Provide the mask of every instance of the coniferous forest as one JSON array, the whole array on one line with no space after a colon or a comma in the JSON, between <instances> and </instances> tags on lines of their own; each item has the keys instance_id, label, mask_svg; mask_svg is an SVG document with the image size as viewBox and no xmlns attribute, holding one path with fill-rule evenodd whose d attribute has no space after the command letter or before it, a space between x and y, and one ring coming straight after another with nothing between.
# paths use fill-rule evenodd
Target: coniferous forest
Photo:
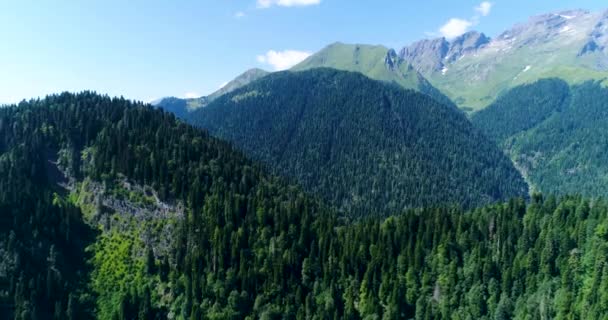
<instances>
[{"instance_id":1,"label":"coniferous forest","mask_svg":"<svg viewBox=\"0 0 608 320\"><path fill-rule=\"evenodd\" d=\"M84 92L76 94L65 93L0 109L0 284L0 314L7 319L469 319L602 319L608 312L608 205L604 200L572 195L558 198L540 194L467 210L451 205L404 210L385 219L372 215L351 220L322 201L250 160L232 146L176 119L174 115L141 103Z\"/></svg>"},{"instance_id":2,"label":"coniferous forest","mask_svg":"<svg viewBox=\"0 0 608 320\"><path fill-rule=\"evenodd\" d=\"M515 197L526 197L529 189L520 174L509 160L491 140L485 138L467 119L463 113L452 106L441 104L423 94L370 79L361 74L325 68L319 68L306 71L274 73L220 97L207 106L191 113L188 118L190 123L209 130L211 134L229 141L255 159L267 165L275 173L292 179L308 191L322 198L348 215L356 217L397 213L409 208L456 203L469 208Z\"/></svg>"},{"instance_id":3,"label":"coniferous forest","mask_svg":"<svg viewBox=\"0 0 608 320\"><path fill-rule=\"evenodd\" d=\"M572 86L559 79L545 79L534 83L521 86L507 92L487 108L475 114L470 120L488 136L496 140L519 168L527 177L533 190L560 195L579 193L595 197L608 196L608 154L606 150L608 138L608 128L606 120L608 116L608 90L598 82L590 81Z\"/></svg>"}]
</instances>

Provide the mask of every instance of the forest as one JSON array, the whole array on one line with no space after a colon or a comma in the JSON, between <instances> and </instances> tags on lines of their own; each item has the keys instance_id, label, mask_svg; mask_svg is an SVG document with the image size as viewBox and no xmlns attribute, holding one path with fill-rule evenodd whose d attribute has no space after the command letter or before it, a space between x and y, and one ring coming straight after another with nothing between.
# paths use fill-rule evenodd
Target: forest
<instances>
[{"instance_id":1,"label":"forest","mask_svg":"<svg viewBox=\"0 0 608 320\"><path fill-rule=\"evenodd\" d=\"M469 210L451 205L404 210L389 217L370 216L351 219L250 160L228 144L176 119L174 115L141 103L84 92L77 94L63 93L0 109L0 175L0 252L0 313L10 319L469 319L602 319L608 312L608 204L603 200L574 196L553 197L536 194L528 200L518 198Z\"/></svg>"},{"instance_id":2,"label":"forest","mask_svg":"<svg viewBox=\"0 0 608 320\"><path fill-rule=\"evenodd\" d=\"M216 99L212 103L189 114L188 121L209 131L213 135L231 142L249 156L264 163L273 173L288 178L335 207L344 214L353 217L394 214L410 208L457 203L467 209L514 197L527 197L528 191L527 184L503 152L470 123L463 113L452 106L444 105L421 93L370 79L359 73L320 68L306 71L274 73Z\"/></svg>"},{"instance_id":3,"label":"forest","mask_svg":"<svg viewBox=\"0 0 608 320\"><path fill-rule=\"evenodd\" d=\"M545 79L534 83L518 87L506 93L490 106L472 116L472 122L488 136L496 140L528 179L532 190L549 194L562 195L579 193L592 197L606 197L608 193L608 156L606 149L608 138L608 126L605 120L608 116L608 90L601 83L592 81L570 86L560 79Z\"/></svg>"}]
</instances>

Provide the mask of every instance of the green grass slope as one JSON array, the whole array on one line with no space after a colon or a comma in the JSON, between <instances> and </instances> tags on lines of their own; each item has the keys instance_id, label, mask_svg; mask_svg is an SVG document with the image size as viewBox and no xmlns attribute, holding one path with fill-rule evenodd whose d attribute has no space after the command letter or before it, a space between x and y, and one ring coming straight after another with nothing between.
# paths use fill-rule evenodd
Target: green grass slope
<instances>
[{"instance_id":1,"label":"green grass slope","mask_svg":"<svg viewBox=\"0 0 608 320\"><path fill-rule=\"evenodd\" d=\"M291 71L301 71L316 68L331 68L339 70L357 72L361 73L370 78L390 83L396 84L404 88L418 91L427 94L442 103L452 106L453 104L450 100L432 85L419 73L408 64L398 58L395 52L383 46L379 46L358 44L346 44L337 42L326 47L292 68Z\"/></svg>"}]
</instances>

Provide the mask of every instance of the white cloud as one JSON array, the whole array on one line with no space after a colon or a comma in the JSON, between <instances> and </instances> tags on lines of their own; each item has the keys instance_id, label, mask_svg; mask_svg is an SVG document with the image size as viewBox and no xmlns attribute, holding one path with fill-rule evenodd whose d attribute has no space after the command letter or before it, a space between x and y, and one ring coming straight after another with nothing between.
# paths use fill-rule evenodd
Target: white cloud
<instances>
[{"instance_id":1,"label":"white cloud","mask_svg":"<svg viewBox=\"0 0 608 320\"><path fill-rule=\"evenodd\" d=\"M292 50L279 51L269 50L266 54L257 56L257 61L260 63L271 65L275 71L288 69L302 61L307 58L312 54L308 52Z\"/></svg>"},{"instance_id":2,"label":"white cloud","mask_svg":"<svg viewBox=\"0 0 608 320\"><path fill-rule=\"evenodd\" d=\"M221 89L225 87L229 82L225 81L227 82L224 82L220 85L218 89Z\"/></svg>"},{"instance_id":3,"label":"white cloud","mask_svg":"<svg viewBox=\"0 0 608 320\"><path fill-rule=\"evenodd\" d=\"M184 98L189 99L197 98L201 96L201 95L195 92L187 92L184 94Z\"/></svg>"},{"instance_id":4,"label":"white cloud","mask_svg":"<svg viewBox=\"0 0 608 320\"><path fill-rule=\"evenodd\" d=\"M238 19L241 18L245 17L246 14L242 11L239 11L235 13L234 16L234 17Z\"/></svg>"},{"instance_id":5,"label":"white cloud","mask_svg":"<svg viewBox=\"0 0 608 320\"><path fill-rule=\"evenodd\" d=\"M275 5L280 6L286 7L307 6L312 5L316 5L320 4L321 0L257 0L257 7L260 8L268 8Z\"/></svg>"},{"instance_id":6,"label":"white cloud","mask_svg":"<svg viewBox=\"0 0 608 320\"><path fill-rule=\"evenodd\" d=\"M473 26L477 25L480 21L480 17L484 17L489 15L491 11L493 4L488 1L482 1L478 6L474 7L475 14L470 19L452 18L448 20L445 24L440 27L439 32L442 36L449 40L459 36L465 33Z\"/></svg>"},{"instance_id":7,"label":"white cloud","mask_svg":"<svg viewBox=\"0 0 608 320\"><path fill-rule=\"evenodd\" d=\"M484 16L484 17L489 15L492 8L492 3L487 1L483 1L485 2L481 2L478 6L475 7L475 11L482 16Z\"/></svg>"},{"instance_id":8,"label":"white cloud","mask_svg":"<svg viewBox=\"0 0 608 320\"><path fill-rule=\"evenodd\" d=\"M452 18L441 27L439 31L444 37L448 39L452 39L461 35L468 31L468 29L474 24L471 21L457 18Z\"/></svg>"}]
</instances>

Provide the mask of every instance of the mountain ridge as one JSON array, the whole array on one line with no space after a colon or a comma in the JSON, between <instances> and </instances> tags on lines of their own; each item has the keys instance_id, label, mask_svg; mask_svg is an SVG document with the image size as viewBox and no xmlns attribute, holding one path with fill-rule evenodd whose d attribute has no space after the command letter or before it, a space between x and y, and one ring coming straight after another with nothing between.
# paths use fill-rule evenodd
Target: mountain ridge
<instances>
[{"instance_id":1,"label":"mountain ridge","mask_svg":"<svg viewBox=\"0 0 608 320\"><path fill-rule=\"evenodd\" d=\"M394 50L381 45L352 44L348 44L340 42L334 42L304 60L290 69L292 71L302 71L317 68L331 68L344 71L358 72L372 79L396 84L406 89L411 89L428 95L438 101L447 105L455 107L448 97L447 97L438 90L421 74L413 68L410 64L405 62Z\"/></svg>"},{"instance_id":2,"label":"mountain ridge","mask_svg":"<svg viewBox=\"0 0 608 320\"><path fill-rule=\"evenodd\" d=\"M449 97L460 107L467 111L472 112L485 108L502 93L521 84L530 83L543 78L560 78L571 84L580 84L587 80L599 80L605 82L608 76L608 11L592 12L584 10L567 10L530 17L526 22L516 24L492 39L476 31L468 32L451 41L441 38L418 41L400 50L401 57L411 64L419 71L436 87ZM452 50L456 47L464 50Z\"/></svg>"},{"instance_id":3,"label":"mountain ridge","mask_svg":"<svg viewBox=\"0 0 608 320\"><path fill-rule=\"evenodd\" d=\"M251 68L224 85L219 89L209 95L196 98L186 98L168 97L159 99L152 104L158 107L160 107L177 115L178 117L183 119L187 117L189 113L196 109L204 107L217 98L238 88L265 76L270 73L260 68Z\"/></svg>"}]
</instances>

